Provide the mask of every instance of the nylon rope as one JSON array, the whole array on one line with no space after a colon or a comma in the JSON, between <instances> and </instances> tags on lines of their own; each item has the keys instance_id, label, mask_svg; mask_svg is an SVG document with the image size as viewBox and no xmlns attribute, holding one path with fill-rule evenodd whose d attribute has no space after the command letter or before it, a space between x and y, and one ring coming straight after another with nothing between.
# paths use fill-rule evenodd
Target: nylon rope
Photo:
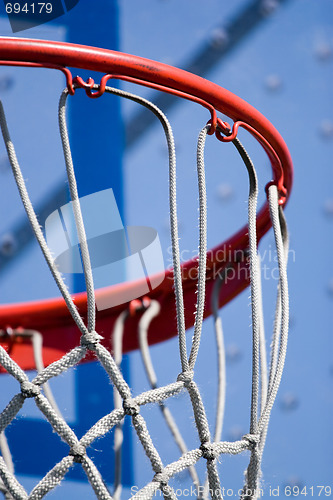
<instances>
[{"instance_id":1,"label":"nylon rope","mask_svg":"<svg viewBox=\"0 0 333 500\"><path fill-rule=\"evenodd\" d=\"M14 146L11 140L2 103L0 100L0 124L9 159L13 173L20 195L21 199L36 238L39 244L55 281L75 322L83 335L89 332L83 322L83 321L76 308L68 290L54 262L54 260L48 247L38 221L28 194L25 183L17 158Z\"/></svg>"},{"instance_id":2,"label":"nylon rope","mask_svg":"<svg viewBox=\"0 0 333 500\"><path fill-rule=\"evenodd\" d=\"M207 206L206 193L205 176L204 151L207 134L211 125L207 125L200 132L197 144L197 169L199 200L199 245L198 268L197 301L194 328L194 332L189 360L189 369L193 371L199 350L205 302L206 268L207 238Z\"/></svg>"},{"instance_id":3,"label":"nylon rope","mask_svg":"<svg viewBox=\"0 0 333 500\"><path fill-rule=\"evenodd\" d=\"M138 103L149 109L159 120L162 125L168 145L169 165L169 196L170 218L173 270L177 323L177 327L180 349L180 353L182 368L184 372L189 370L189 366L187 357L184 308L181 268L179 244L177 205L176 180L176 156L173 132L169 122L163 112L157 106L143 98L121 90L109 87L105 87L105 91L112 94L120 96ZM93 89L99 89L98 85L94 85Z\"/></svg>"},{"instance_id":4,"label":"nylon rope","mask_svg":"<svg viewBox=\"0 0 333 500\"><path fill-rule=\"evenodd\" d=\"M88 333L94 332L95 328L96 313L95 312L95 299L93 278L89 252L86 234L79 199L78 191L69 141L66 119L66 105L68 94L67 88L62 94L59 103L58 115L59 119L59 126L66 167L69 188L77 233L80 247L86 286L88 310L87 311L87 321Z\"/></svg>"},{"instance_id":5,"label":"nylon rope","mask_svg":"<svg viewBox=\"0 0 333 500\"><path fill-rule=\"evenodd\" d=\"M122 485L121 481L122 473L122 449L124 436L123 435L123 420L115 426L114 441L115 464L114 471L113 499L117 500L121 498ZM115 323L113 331L112 340L113 353L114 359L118 367L120 368L122 360L122 349L124 325L129 313L125 309L118 317ZM122 409L122 400L118 392L115 387L113 390L114 406L115 409Z\"/></svg>"},{"instance_id":6,"label":"nylon rope","mask_svg":"<svg viewBox=\"0 0 333 500\"><path fill-rule=\"evenodd\" d=\"M217 312L219 293L223 283L223 276L219 277L214 286L212 300L217 346L219 372L215 432L212 440L206 412L198 386L193 378L200 345L205 298L207 219L204 152L206 138L209 127L205 126L200 132L197 147L197 166L199 201L199 247L197 303L193 338L189 358L186 350L185 323L178 236L176 189L176 161L174 143L171 127L164 115L155 105L133 94L107 87L106 92L128 98L149 108L160 120L167 138L169 157L169 187L171 232L177 320L181 371L176 381L159 388L146 341L149 326L157 311L153 308L144 312L139 325L144 362L152 388L135 396L120 371L122 335L127 312L119 318L114 335L114 358L100 342L101 338L95 331L95 299L88 246L84 249L85 235L84 224L79 202L65 119L66 90L61 97L59 107L59 122L77 229L80 244L88 297L88 319L86 327L78 312L49 251L31 203L9 134L2 105L0 107L0 124L14 175L25 209L50 270L82 335L81 344L47 367L42 369L31 381L4 349L0 347L0 362L4 369L20 383L21 391L12 398L0 415L0 434L13 422L27 398L32 398L53 429L68 446L69 451L28 494L15 477L10 465L0 456L0 477L7 494L18 500L40 500L60 483L75 462L81 465L95 494L98 499L119 499L121 491L121 468L122 422L124 418L130 419L139 441L150 462L154 478L131 498L150 499L160 490L166 500L176 500L176 493L168 483L175 476L185 470L194 471L195 464L201 459L205 458L208 481L202 498L206 497L209 490L212 500L223 500L217 461L221 454L238 454L250 449L251 455L241 499L258 499L258 487L261 475L261 461L270 416L281 378L287 349L289 310L286 264L288 238L284 215L278 203L277 186L270 186L268 193L270 213L278 256L279 282L268 382L260 282L260 269L257 253L256 227L257 180L253 164L237 138L233 142L248 170L250 188L248 204L253 356L250 432L236 442L221 441L225 399L225 358L222 325ZM71 428L43 394L42 389L44 384L75 366L84 358L88 350L93 351L112 382L115 392L115 407L111 412L101 418L79 439ZM187 393L191 403L200 446L191 450L181 449L181 457L165 466L151 438L147 424L140 412L140 407L152 403L166 408L164 401L181 393ZM98 470L87 454L87 448L114 428L121 431L116 436L116 477L114 496L111 495ZM192 478L195 483L198 477L193 474ZM172 423L171 430L176 434Z\"/></svg>"},{"instance_id":7,"label":"nylon rope","mask_svg":"<svg viewBox=\"0 0 333 500\"><path fill-rule=\"evenodd\" d=\"M9 472L13 475L14 475L14 466L12 456L4 430L0 434L0 449L3 460ZM0 479L0 492L3 493L5 500L12 500L12 496L8 491L2 479Z\"/></svg>"},{"instance_id":8,"label":"nylon rope","mask_svg":"<svg viewBox=\"0 0 333 500\"><path fill-rule=\"evenodd\" d=\"M241 156L248 171L250 184L249 188L248 207L248 230L249 242L251 301L252 319L252 335L253 339L252 352L252 384L251 407L250 434L256 434L257 430L258 403L259 397L259 373L260 369L259 365L260 353L260 335L259 331L260 327L259 310L260 312L259 284L259 280L257 264L257 248L256 225L256 214L258 191L258 185L256 173L252 161L238 139L234 139L233 143Z\"/></svg>"},{"instance_id":9,"label":"nylon rope","mask_svg":"<svg viewBox=\"0 0 333 500\"><path fill-rule=\"evenodd\" d=\"M282 311L281 298L281 285L279 281L277 289L277 294L275 314L271 351L271 355L269 371L269 377L267 393L271 393L275 373L276 373L281 330ZM285 266L287 266L288 261L289 241L289 237L286 220L282 209L278 207L281 236L283 247L284 258ZM265 445L269 419L267 419L265 424L263 425L261 443L261 453L263 453L263 449ZM286 341L283 348L286 352L287 343Z\"/></svg>"},{"instance_id":10,"label":"nylon rope","mask_svg":"<svg viewBox=\"0 0 333 500\"><path fill-rule=\"evenodd\" d=\"M214 439L214 443L221 440L225 408L226 386L226 363L225 350L224 337L221 317L218 313L218 300L221 287L223 283L223 279L218 276L214 284L212 296L212 304L217 351L218 365L218 388L217 393L216 416Z\"/></svg>"},{"instance_id":11,"label":"nylon rope","mask_svg":"<svg viewBox=\"0 0 333 500\"><path fill-rule=\"evenodd\" d=\"M150 354L149 345L147 340L149 327L151 322L160 312L160 305L158 301L151 301L147 309L143 314L139 322L138 328L140 349L143 363L149 383L153 389L158 386L157 377ZM161 402L160 401L159 406L166 423L181 453L184 454L188 452L188 449L175 420L170 410L165 403ZM194 466L189 466L189 473L195 486L200 489L200 481L196 470Z\"/></svg>"},{"instance_id":12,"label":"nylon rope","mask_svg":"<svg viewBox=\"0 0 333 500\"><path fill-rule=\"evenodd\" d=\"M218 306L220 290L225 278L228 268L218 272L213 288L211 300L214 323L217 353L218 378L217 397L215 422L214 443L221 441L223 428L225 409L226 387L226 364L225 349L224 336L221 317L218 312ZM204 487L203 499L208 498L209 490L209 482L207 477Z\"/></svg>"},{"instance_id":13,"label":"nylon rope","mask_svg":"<svg viewBox=\"0 0 333 500\"><path fill-rule=\"evenodd\" d=\"M259 338L260 360L260 408L261 412L265 405L268 388L268 377L267 358L266 341L264 321L263 306L263 300L262 302L263 295L262 291L261 262L261 258L259 254L257 257L258 287L258 304L259 326Z\"/></svg>"}]
</instances>

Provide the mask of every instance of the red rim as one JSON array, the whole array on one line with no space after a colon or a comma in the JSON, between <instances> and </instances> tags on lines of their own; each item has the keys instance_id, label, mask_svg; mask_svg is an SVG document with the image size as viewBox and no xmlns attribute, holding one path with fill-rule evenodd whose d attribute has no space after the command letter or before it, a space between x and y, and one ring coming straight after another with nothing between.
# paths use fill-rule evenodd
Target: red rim
<instances>
[{"instance_id":1,"label":"red rim","mask_svg":"<svg viewBox=\"0 0 333 500\"><path fill-rule=\"evenodd\" d=\"M33 65L55 67L65 72L68 81L70 73L65 67L92 70L126 79L135 79L138 83L166 87L168 92L183 93L193 96L193 100L202 100L229 117L234 121L233 133L237 133L238 126L242 126L255 136L265 150L271 162L274 182L279 187L281 204L285 206L291 190L293 174L292 161L286 144L272 124L259 112L245 101L219 86L200 77L164 64L126 54L103 49L50 41L10 38L0 38L0 64ZM46 366L80 343L80 333L73 321L62 298L58 298L29 303L0 306L0 329L23 327L40 331L43 336L43 356ZM249 285L246 258L236 262L230 262L230 256L239 254L248 248L247 225L224 242L207 253L207 285L205 317L211 314L210 304L215 274L228 265L232 264L235 277L221 287L219 306L224 305ZM162 283L149 294L150 298L160 301L162 313L152 321L149 336L149 344L156 344L177 334L172 275L168 270ZM186 328L193 326L196 296L196 284L195 275L198 260L193 259L182 264ZM1 337L1 345L11 352L11 356L24 369L34 369L33 353L29 341L23 338L13 343L10 338ZM128 303L97 313L96 330L105 337L104 345L111 349L110 338L114 323L120 313L129 308ZM141 313L130 314L125 323L123 346L124 353L138 348L137 326ZM257 214L258 243L271 226L267 202ZM135 284L127 284L96 291L97 295L118 294ZM86 295L77 294L75 302L82 316L86 316Z\"/></svg>"}]
</instances>

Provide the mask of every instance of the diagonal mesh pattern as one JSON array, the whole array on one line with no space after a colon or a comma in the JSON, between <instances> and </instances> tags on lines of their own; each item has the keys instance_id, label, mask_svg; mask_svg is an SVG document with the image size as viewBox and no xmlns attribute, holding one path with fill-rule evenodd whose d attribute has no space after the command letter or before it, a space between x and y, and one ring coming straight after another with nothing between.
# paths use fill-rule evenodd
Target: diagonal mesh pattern
<instances>
[{"instance_id":1,"label":"diagonal mesh pattern","mask_svg":"<svg viewBox=\"0 0 333 500\"><path fill-rule=\"evenodd\" d=\"M151 389L135 397L120 371L122 334L127 312L121 314L116 324L113 339L113 355L99 342L102 338L95 330L95 301L91 265L77 189L65 118L67 90L62 93L59 106L59 121L70 191L80 245L87 291L88 317L86 326L77 310L51 255L30 200L9 134L3 107L0 105L0 124L13 172L25 209L50 270L81 333L81 343L57 361L44 368L40 356L41 344L38 340L38 332L25 332L33 338L38 375L31 381L4 349L0 347L0 363L7 372L19 382L21 390L12 399L0 415L1 452L0 465L1 488L7 499L41 499L59 485L75 462L80 464L97 498L102 499L121 498L121 459L122 425L124 418L130 419L139 440L151 464L152 480L132 497L136 499L150 499L160 490L166 500L178 498L169 481L182 471L188 470L200 498L222 499L222 488L218 468L218 458L223 454L237 455L248 449L251 453L241 499L258 499L262 456L272 407L280 384L286 352L288 332L288 291L286 269L288 242L286 225L282 209L279 205L277 188L272 184L268 190L269 204L277 251L279 271L276 312L269 370L267 366L261 295L259 258L257 254L256 221L256 210L258 190L255 168L237 137L233 142L246 166L249 177L249 190L248 213L253 345L253 356L251 413L249 433L234 442L221 441L225 394L225 360L222 324L218 312L218 299L219 291L228 272L228 268L217 276L212 299L219 368L217 410L214 436L210 433L206 411L198 386L194 379L195 367L200 345L205 299L207 223L204 154L205 142L210 125L206 125L199 134L197 150L197 166L199 201L199 247L197 304L193 338L189 354L186 346L184 307L181 276L176 197L176 158L172 130L165 116L155 105L135 95L108 87L106 91L140 103L150 109L161 122L166 136L169 154L169 177L170 215L175 294L181 371L175 381L159 388L149 352L147 336L150 323L159 312L159 304L153 301L142 303L143 312L139 327L140 349ZM88 351L92 351L112 382L115 395L115 409L100 419L79 439L58 410L47 385L48 381L74 367L84 359ZM16 417L27 398L33 398L37 407L47 420L55 433L68 445L68 452L28 494L16 478L4 432ZM165 466L150 434L146 421L141 414L141 407L152 403L158 405L179 448L179 459ZM100 473L86 452L98 438L110 432L115 427L116 468L114 490L111 494ZM188 392L198 436L198 448L188 450L166 401L182 392ZM207 477L202 487L195 466L200 459L206 462Z\"/></svg>"}]
</instances>

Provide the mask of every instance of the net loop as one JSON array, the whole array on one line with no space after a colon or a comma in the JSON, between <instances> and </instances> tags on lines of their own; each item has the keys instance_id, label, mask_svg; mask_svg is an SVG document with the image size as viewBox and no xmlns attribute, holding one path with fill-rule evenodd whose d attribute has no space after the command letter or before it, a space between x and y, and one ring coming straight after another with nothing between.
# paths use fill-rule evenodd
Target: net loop
<instances>
[{"instance_id":1,"label":"net loop","mask_svg":"<svg viewBox=\"0 0 333 500\"><path fill-rule=\"evenodd\" d=\"M107 74L103 76L99 85L96 85L94 79L90 77L85 82L81 76L76 76L73 80L73 88L75 93L75 88L80 88L84 89L87 96L91 98L98 98L104 94L106 88L106 84L109 79L113 78L113 75ZM98 87L97 91L93 92L92 89Z\"/></svg>"},{"instance_id":2,"label":"net loop","mask_svg":"<svg viewBox=\"0 0 333 500\"><path fill-rule=\"evenodd\" d=\"M189 370L182 372L178 375L177 380L179 382L183 382L185 387L188 387L192 381L194 376L194 371L192 370Z\"/></svg>"},{"instance_id":3,"label":"net loop","mask_svg":"<svg viewBox=\"0 0 333 500\"><path fill-rule=\"evenodd\" d=\"M134 400L130 398L128 398L123 401L123 407L125 414L132 417L137 416L140 412L140 406L134 402Z\"/></svg>"},{"instance_id":4,"label":"net loop","mask_svg":"<svg viewBox=\"0 0 333 500\"><path fill-rule=\"evenodd\" d=\"M167 474L164 472L159 472L155 474L152 480L153 482L157 482L159 483L161 487L166 487L168 483L169 478Z\"/></svg>"},{"instance_id":5,"label":"net loop","mask_svg":"<svg viewBox=\"0 0 333 500\"><path fill-rule=\"evenodd\" d=\"M87 96L91 98L97 98L103 95L106 89L106 85L109 79L115 78L113 74L105 74L101 79L100 84L95 84L94 78L89 77L85 82L81 76L76 76L73 80L73 88L75 93L75 88L81 88L85 90ZM97 89L93 93L92 89L97 87Z\"/></svg>"},{"instance_id":6,"label":"net loop","mask_svg":"<svg viewBox=\"0 0 333 500\"><path fill-rule=\"evenodd\" d=\"M199 448L201 450L203 458L209 461L215 460L217 458L218 454L217 455L214 449L214 445L210 442L203 442Z\"/></svg>"},{"instance_id":7,"label":"net loop","mask_svg":"<svg viewBox=\"0 0 333 500\"><path fill-rule=\"evenodd\" d=\"M215 134L218 140L222 142L230 142L234 141L237 137L239 127L242 122L236 121L238 122L234 122L233 126L231 127L228 122L224 122L218 118L218 122Z\"/></svg>"},{"instance_id":8,"label":"net loop","mask_svg":"<svg viewBox=\"0 0 333 500\"><path fill-rule=\"evenodd\" d=\"M81 336L81 340L80 342L81 346L86 348L87 349L94 351L101 340L104 338L95 331L92 332L88 333L86 333Z\"/></svg>"},{"instance_id":9,"label":"net loop","mask_svg":"<svg viewBox=\"0 0 333 500\"><path fill-rule=\"evenodd\" d=\"M221 135L220 134L221 132L226 135L230 135L231 131L231 128L228 122L223 121L219 118L217 117L216 112L214 109L215 113L211 112L212 118L206 123L206 127L208 124L209 128L207 131L207 135L211 135L215 134L218 139L220 139Z\"/></svg>"},{"instance_id":10,"label":"net loop","mask_svg":"<svg viewBox=\"0 0 333 500\"><path fill-rule=\"evenodd\" d=\"M27 381L25 381L21 383L21 392L23 397L26 398L33 398L38 396L41 392L41 388L37 385L34 383Z\"/></svg>"},{"instance_id":11,"label":"net loop","mask_svg":"<svg viewBox=\"0 0 333 500\"><path fill-rule=\"evenodd\" d=\"M82 77L78 76L76 76L73 80L73 84L78 87L85 89L85 90L92 89L95 83L93 78L89 77L86 82L84 81Z\"/></svg>"},{"instance_id":12,"label":"net loop","mask_svg":"<svg viewBox=\"0 0 333 500\"><path fill-rule=\"evenodd\" d=\"M86 455L86 449L82 444L78 443L77 442L70 450L69 455L72 456L73 456L75 464L76 463L82 463L83 459Z\"/></svg>"},{"instance_id":13,"label":"net loop","mask_svg":"<svg viewBox=\"0 0 333 500\"><path fill-rule=\"evenodd\" d=\"M265 185L265 190L268 202L269 200L269 188L272 186L276 186L278 190L279 198L278 203L279 205L283 205L286 202L287 196L288 193L286 188L279 182L278 183L275 181L271 181Z\"/></svg>"},{"instance_id":14,"label":"net loop","mask_svg":"<svg viewBox=\"0 0 333 500\"><path fill-rule=\"evenodd\" d=\"M79 87L84 89L88 97L93 99L101 97L105 93L107 82L111 79L118 79L152 88L156 90L163 91L175 96L177 96L194 102L206 108L211 113L211 118L206 125L210 125L208 135L213 135L216 131L219 122L223 124L223 122L217 117L217 113L215 107L207 101L196 96L175 89L171 87L168 87L150 82L137 78L124 75L114 74L105 74L101 79L99 84L95 84L94 80L90 77L86 82L79 75L73 79L73 83L67 78L68 84L67 86L72 96L75 92L75 87ZM231 128L227 123L227 128Z\"/></svg>"},{"instance_id":15,"label":"net loop","mask_svg":"<svg viewBox=\"0 0 333 500\"><path fill-rule=\"evenodd\" d=\"M261 438L259 434L255 434L247 433L249 434L245 434L242 438L242 440L244 440L248 441L250 448L253 449L257 448L257 447L260 442Z\"/></svg>"},{"instance_id":16,"label":"net loop","mask_svg":"<svg viewBox=\"0 0 333 500\"><path fill-rule=\"evenodd\" d=\"M288 191L284 184L284 173L280 159L275 151L268 141L257 130L247 123L239 120L233 123L232 127L226 122L224 122L218 118L215 134L218 140L222 142L232 142L237 138L239 127L242 127L258 140L265 150L271 162L274 175L274 180L268 183L265 189L268 199L268 190L271 185L276 185L279 193L279 198L278 203L283 206L286 203Z\"/></svg>"}]
</instances>

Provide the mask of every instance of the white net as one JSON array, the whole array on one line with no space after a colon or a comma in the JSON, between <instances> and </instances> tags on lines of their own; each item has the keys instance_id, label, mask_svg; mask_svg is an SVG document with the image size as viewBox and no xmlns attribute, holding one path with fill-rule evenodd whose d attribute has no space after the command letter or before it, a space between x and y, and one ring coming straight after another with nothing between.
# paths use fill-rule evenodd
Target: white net
<instances>
[{"instance_id":1,"label":"white net","mask_svg":"<svg viewBox=\"0 0 333 500\"><path fill-rule=\"evenodd\" d=\"M159 312L159 303L148 300L141 303L143 313L139 325L140 349L151 389L134 397L119 367L122 355L122 334L128 314L125 310L117 320L113 334L113 356L99 341L103 338L95 330L95 298L91 264L77 189L65 118L65 107L68 94L67 89L62 93L59 106L59 123L76 226L79 240L86 284L88 309L87 324L84 323L55 264L32 206L8 131L4 110L0 107L1 128L13 172L25 209L50 270L81 333L81 344L44 369L42 359L42 346L39 333L33 331L19 332L30 337L33 344L38 374L30 382L26 373L15 363L4 349L0 347L0 363L7 372L19 382L21 388L0 415L1 450L0 465L1 489L7 499L41 499L62 482L70 468L76 463L81 465L97 498L102 499L121 498L121 467L122 425L125 418L130 419L139 440L151 464L152 480L132 497L136 499L150 499L160 491L165 499L177 499L176 492L169 483L180 472L188 470L198 498L222 499L222 484L220 478L218 460L221 454L237 455L249 449L250 458L241 495L242 500L260 497L261 462L271 412L281 379L287 347L289 306L286 267L288 247L287 229L276 186L272 184L268 190L269 205L278 259L279 277L277 288L277 303L269 367L265 347L261 293L259 258L257 254L256 213L258 191L256 174L250 158L237 138L233 142L245 164L249 177L248 219L253 345L252 394L249 432L237 441L222 441L221 436L224 412L225 390L225 361L222 325L218 312L219 291L228 272L228 267L217 275L212 299L218 358L218 392L215 431L211 436L205 407L195 378L195 369L200 346L205 300L207 222L204 155L205 142L210 125L206 125L199 134L197 153L197 165L199 200L199 247L197 303L193 339L188 354L185 332L185 318L181 274L176 201L176 158L172 130L165 116L155 105L135 95L107 87L106 91L135 101L149 108L161 122L167 139L169 155L170 218L180 362L180 372L176 380L162 387L157 387L157 379L150 357L147 336L151 321ZM114 389L114 410L96 422L82 437L78 437L62 416L47 385L48 381L74 367L84 359L88 351L92 351L112 382ZM17 416L27 398L32 398L53 429L68 446L68 452L28 494L15 476L13 464L4 432ZM147 423L140 412L141 407L152 404L158 405L179 448L179 459L165 465L150 435ZM167 405L167 399L187 391L191 403L197 434L198 447L188 450L175 421ZM115 428L115 482L110 490L88 454L89 449L97 439L108 433ZM201 483L195 467L199 460L205 461L207 474Z\"/></svg>"}]
</instances>

